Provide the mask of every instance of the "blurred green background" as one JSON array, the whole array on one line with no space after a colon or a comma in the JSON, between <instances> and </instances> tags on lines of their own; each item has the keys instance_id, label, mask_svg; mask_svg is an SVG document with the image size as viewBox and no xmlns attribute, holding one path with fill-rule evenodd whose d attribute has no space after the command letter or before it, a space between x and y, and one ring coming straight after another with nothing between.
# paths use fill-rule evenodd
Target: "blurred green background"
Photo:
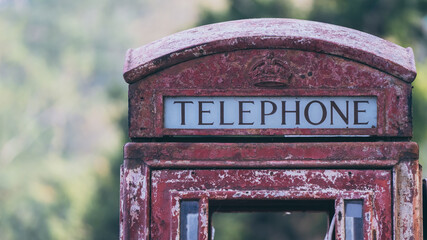
<instances>
[{"instance_id":1,"label":"blurred green background","mask_svg":"<svg viewBox=\"0 0 427 240\"><path fill-rule=\"evenodd\" d=\"M119 167L122 161L122 146L127 140L127 85L121 77L126 49L137 47L178 31L203 24L243 18L270 17L309 19L349 27L370 33L406 47L413 47L416 56L418 75L414 85L414 140L420 144L421 163L427 164L427 0L227 0L216 1L212 0L142 0L138 1L90 0L59 1L55 0L0 0L0 235L0 239L118 239L119 181Z\"/></svg>"}]
</instances>

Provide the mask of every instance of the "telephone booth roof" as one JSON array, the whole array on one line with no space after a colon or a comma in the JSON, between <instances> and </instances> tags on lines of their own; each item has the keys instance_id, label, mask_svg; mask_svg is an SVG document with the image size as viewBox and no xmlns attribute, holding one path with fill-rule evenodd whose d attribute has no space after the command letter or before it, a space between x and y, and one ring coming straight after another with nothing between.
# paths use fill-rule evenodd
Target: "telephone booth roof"
<instances>
[{"instance_id":1,"label":"telephone booth roof","mask_svg":"<svg viewBox=\"0 0 427 240\"><path fill-rule=\"evenodd\" d=\"M345 58L367 65L392 75L406 82L412 82L416 75L414 56L411 48L404 48L393 43L366 33L351 29L334 25L304 20L286 19L245 19L202 26L177 33L135 49L128 49L124 69L124 79L130 84L138 81L151 74L168 67L193 59L209 55L231 51L253 49L291 49L323 53Z\"/></svg>"}]
</instances>

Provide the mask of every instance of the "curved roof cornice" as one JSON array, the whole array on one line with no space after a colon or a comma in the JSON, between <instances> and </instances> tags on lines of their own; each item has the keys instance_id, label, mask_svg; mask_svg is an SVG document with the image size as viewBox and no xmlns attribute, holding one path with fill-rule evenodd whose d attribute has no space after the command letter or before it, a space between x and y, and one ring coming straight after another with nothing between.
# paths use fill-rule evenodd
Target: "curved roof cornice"
<instances>
[{"instance_id":1,"label":"curved roof cornice","mask_svg":"<svg viewBox=\"0 0 427 240\"><path fill-rule=\"evenodd\" d=\"M359 62L388 73L402 80L410 83L415 79L416 71L413 53L411 48L404 48L393 43L366 33L351 29L334 25L310 21L290 19L248 19L218 23L194 28L171 35L135 49L128 50L124 69L124 77L127 83L134 83L150 74L179 63L208 55L232 51L250 49L293 49L323 53L338 56Z\"/></svg>"}]
</instances>

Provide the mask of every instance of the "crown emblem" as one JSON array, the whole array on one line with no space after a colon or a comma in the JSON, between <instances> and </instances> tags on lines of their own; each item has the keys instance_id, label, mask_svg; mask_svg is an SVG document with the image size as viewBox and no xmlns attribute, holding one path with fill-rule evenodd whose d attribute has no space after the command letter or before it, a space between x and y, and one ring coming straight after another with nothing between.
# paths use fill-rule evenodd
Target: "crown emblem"
<instances>
[{"instance_id":1,"label":"crown emblem","mask_svg":"<svg viewBox=\"0 0 427 240\"><path fill-rule=\"evenodd\" d=\"M290 73L288 64L274 57L274 54L271 52L265 56L261 59L257 61L251 66L249 74L251 78L255 81L255 86L264 87L283 87L289 84L289 81L292 74Z\"/></svg>"}]
</instances>

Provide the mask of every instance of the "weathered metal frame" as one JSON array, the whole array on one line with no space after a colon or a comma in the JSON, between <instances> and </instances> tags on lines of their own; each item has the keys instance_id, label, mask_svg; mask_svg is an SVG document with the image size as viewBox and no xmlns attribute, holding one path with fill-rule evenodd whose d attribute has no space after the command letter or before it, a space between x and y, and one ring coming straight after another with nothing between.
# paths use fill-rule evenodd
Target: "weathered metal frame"
<instances>
[{"instance_id":1,"label":"weathered metal frame","mask_svg":"<svg viewBox=\"0 0 427 240\"><path fill-rule=\"evenodd\" d=\"M171 190L170 194L172 201L171 208L173 212L170 220L171 224L171 239L179 239L180 231L179 227L180 203L183 200L199 200L200 207L199 214L199 240L208 240L209 238L209 208L209 201L214 200L230 201L241 200L304 200L309 199L314 200L334 200L337 211L345 217L344 204L344 200L360 199L364 202L363 207L364 225L364 235L365 239L371 239L375 231L373 226L377 225L374 218L374 212L372 200L374 195L372 191L346 191L337 193L332 191L328 193L317 191L308 191L304 192L298 191L263 190L243 191L234 190L220 191L175 191ZM338 239L344 239L345 233L345 220L343 216L340 220L337 216L335 224L335 233ZM264 195L269 195L268 199Z\"/></svg>"},{"instance_id":2,"label":"weathered metal frame","mask_svg":"<svg viewBox=\"0 0 427 240\"><path fill-rule=\"evenodd\" d=\"M420 184L419 171L417 160L418 150L417 144L410 142L356 143L271 143L265 144L253 143L131 143L125 146L125 162L122 167L121 188L121 239L150 239L150 224L151 220L150 205L151 177L152 171L166 169L254 169L309 169L389 169L392 173L393 179L390 180L394 190L392 199L393 211L400 214L394 215L393 224L393 239L421 239L421 219L418 212L421 205L421 194L412 191ZM344 209L341 205L337 204L337 209ZM207 228L204 224L201 229ZM204 199L204 205L208 204Z\"/></svg>"},{"instance_id":3,"label":"weathered metal frame","mask_svg":"<svg viewBox=\"0 0 427 240\"><path fill-rule=\"evenodd\" d=\"M393 195L394 201L393 205L394 211L394 218L393 225L395 233L393 239L397 240L402 239L412 239L419 240L423 239L423 221L422 210L423 206L422 201L422 174L421 167L417 161L405 160L401 161L393 167L393 179L394 191Z\"/></svg>"},{"instance_id":4,"label":"weathered metal frame","mask_svg":"<svg viewBox=\"0 0 427 240\"><path fill-rule=\"evenodd\" d=\"M388 206L393 212L392 226L394 235L382 239L409 240L422 239L421 192L421 169L418 163L418 145L408 140L412 137L411 84L416 75L415 64L412 49L402 47L368 34L350 29L321 23L288 19L254 19L236 21L204 26L175 34L142 47L128 51L124 71L124 78L129 84L129 136L133 142L125 145L125 160L121 170L120 235L121 240L140 239L148 240L153 230L150 203L154 200L151 196L152 172L169 169L247 169L253 171L257 169L329 169L336 171L347 169L371 170L376 169L389 170L392 174L390 181L392 192L392 206ZM163 99L167 96L314 96L322 97L345 96L377 96L377 127L370 129L255 129L200 130L164 129L163 124ZM288 65L286 78L280 78L285 82L282 88L261 88L250 73L252 63L273 55ZM325 142L312 142L320 139L303 138L302 142L264 142L267 136L282 137L289 136L338 135L342 136L367 135L367 142L360 142L362 138L355 138L341 143L342 138L332 138ZM179 141L186 138L166 138L171 137L189 136L210 138L210 143L148 142L144 143L139 141L166 141L172 139ZM239 143L226 143L228 136L262 136L258 143L243 142ZM201 212L208 216L208 197L200 200ZM338 223L336 237L343 239L344 225ZM336 211L344 211L343 198L337 198ZM373 240L378 233L370 232L364 237ZM207 226L205 220L199 227L205 233ZM372 229L378 228L373 220ZM206 236L202 232L200 240Z\"/></svg>"}]
</instances>

